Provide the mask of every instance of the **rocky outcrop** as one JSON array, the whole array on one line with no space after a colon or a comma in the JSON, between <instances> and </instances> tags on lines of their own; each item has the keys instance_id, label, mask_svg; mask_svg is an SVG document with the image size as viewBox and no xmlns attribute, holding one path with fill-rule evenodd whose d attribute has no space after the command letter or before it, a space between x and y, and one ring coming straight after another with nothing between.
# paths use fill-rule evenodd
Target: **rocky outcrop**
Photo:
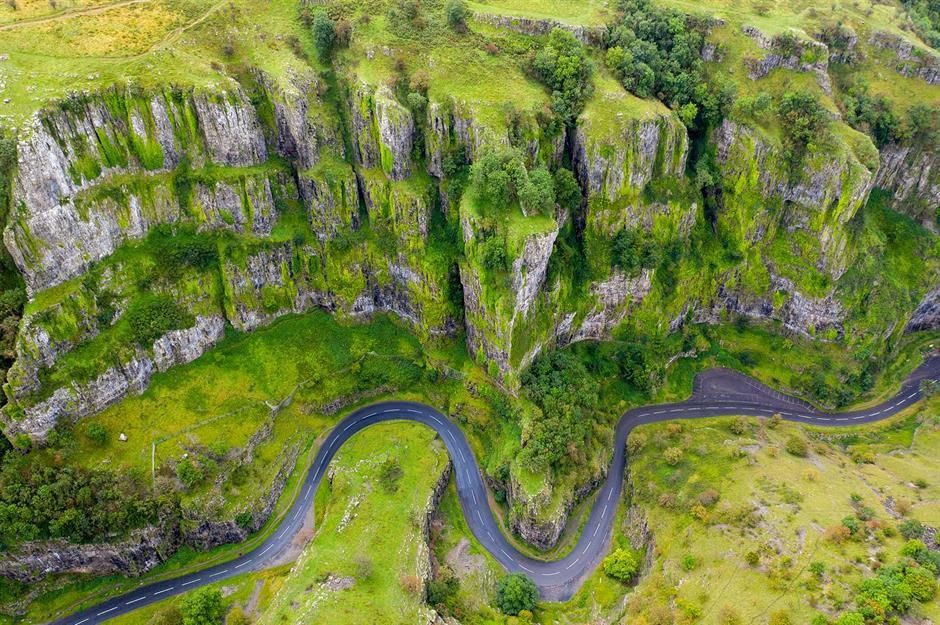
<instances>
[{"instance_id":1,"label":"rocky outcrop","mask_svg":"<svg viewBox=\"0 0 940 625\"><path fill-rule=\"evenodd\" d=\"M335 167L323 168L299 173L298 184L300 195L303 200L311 227L321 241L333 240L340 232L347 232L358 227L358 217L359 195L356 177L351 167L342 163Z\"/></svg>"},{"instance_id":2,"label":"rocky outcrop","mask_svg":"<svg viewBox=\"0 0 940 625\"><path fill-rule=\"evenodd\" d=\"M584 484L567 495L560 502L554 501L553 486L547 481L539 492L531 493L521 486L513 475L510 476L508 497L512 504L509 519L510 529L527 542L543 550L554 548L567 524L574 505L596 489L607 473L605 467Z\"/></svg>"},{"instance_id":3,"label":"rocky outcrop","mask_svg":"<svg viewBox=\"0 0 940 625\"><path fill-rule=\"evenodd\" d=\"M817 267L837 279L843 274L849 260L845 253L848 238L845 226L867 200L874 181L875 165L863 161L850 147L835 141L819 154L809 154L804 157L800 171L794 176L784 162L779 147L753 129L726 119L716 131L713 139L716 147L717 158L726 186L737 189L735 195L726 199L725 208L760 212L740 215L740 221L750 229L749 237L755 240L760 237L766 226L765 217L769 217L762 203L747 203L750 189L767 200L776 200L788 208L781 213L781 225L788 230L808 230L820 242Z\"/></svg>"},{"instance_id":4,"label":"rocky outcrop","mask_svg":"<svg viewBox=\"0 0 940 625\"><path fill-rule=\"evenodd\" d=\"M208 162L228 167L247 167L262 164L268 156L256 111L240 90L214 95L175 91L159 92L146 97L115 91L103 96L75 97L59 107L41 112L30 124L18 146L18 163L14 189L14 209L4 233L4 241L24 277L31 294L81 274L90 264L111 254L122 242L144 236L154 225L186 219L185 203L168 172L185 159L194 167L201 167ZM271 213L272 201L263 181L252 184L246 208L230 182L199 187L197 201L211 212L198 221L214 224L236 223L238 213L249 223L264 230L264 213Z\"/></svg>"},{"instance_id":5,"label":"rocky outcrop","mask_svg":"<svg viewBox=\"0 0 940 625\"><path fill-rule=\"evenodd\" d=\"M895 144L890 144L881 149L881 162L874 182L876 186L891 192L889 201L892 208L897 211L906 214L934 232L938 232L937 211L940 206L940 154L934 146L902 146Z\"/></svg>"},{"instance_id":6,"label":"rocky outcrop","mask_svg":"<svg viewBox=\"0 0 940 625\"><path fill-rule=\"evenodd\" d=\"M511 289L516 294L515 309L515 314L525 318L544 284L547 275L548 265L558 233L557 228L547 232L535 234L526 238L521 253L512 263L512 270Z\"/></svg>"},{"instance_id":7,"label":"rocky outcrop","mask_svg":"<svg viewBox=\"0 0 940 625\"><path fill-rule=\"evenodd\" d=\"M640 303L650 292L653 272L649 270L643 270L639 276L629 277L617 270L609 279L591 285L590 292L597 302L593 310L586 315L580 326L570 340L600 340L609 337L610 333L626 316L630 308Z\"/></svg>"},{"instance_id":8,"label":"rocky outcrop","mask_svg":"<svg viewBox=\"0 0 940 625\"><path fill-rule=\"evenodd\" d=\"M727 319L727 314L740 315L761 321L774 320L781 321L788 330L808 336L824 337L828 333L833 333L832 338L843 338L846 314L839 302L830 294L823 298L811 298L799 292L792 281L771 274L771 288L766 296L757 296L728 288L723 285L719 286L718 291L710 306L697 311L694 316L697 323L718 323Z\"/></svg>"},{"instance_id":9,"label":"rocky outcrop","mask_svg":"<svg viewBox=\"0 0 940 625\"><path fill-rule=\"evenodd\" d=\"M270 234L277 216L270 181L267 177L241 179L234 184L224 181L196 185L193 201L196 207L205 218L202 227L216 230L231 229L237 232L250 232L255 235L264 236Z\"/></svg>"},{"instance_id":10,"label":"rocky outcrop","mask_svg":"<svg viewBox=\"0 0 940 625\"><path fill-rule=\"evenodd\" d=\"M909 40L898 35L881 31L875 31L868 40L872 46L891 51L895 54L897 60L896 71L905 76L920 79L932 85L940 85L940 54L925 47L916 46Z\"/></svg>"},{"instance_id":11,"label":"rocky outcrop","mask_svg":"<svg viewBox=\"0 0 940 625\"><path fill-rule=\"evenodd\" d=\"M350 105L353 129L352 136L357 163L366 168L380 168L394 180L401 180L407 177L411 171L412 164L411 159L415 127L413 118L410 111L399 103L392 92L386 87L376 88L360 81L352 91Z\"/></svg>"},{"instance_id":12,"label":"rocky outcrop","mask_svg":"<svg viewBox=\"0 0 940 625\"><path fill-rule=\"evenodd\" d=\"M926 295L911 317L906 327L906 332L927 331L940 329L940 286Z\"/></svg>"},{"instance_id":13,"label":"rocky outcrop","mask_svg":"<svg viewBox=\"0 0 940 625\"><path fill-rule=\"evenodd\" d=\"M75 544L60 540L23 543L14 550L5 552L0 560L0 576L26 583L34 583L49 575L66 573L103 575L114 574L137 576L162 563L179 548L180 538L177 527L150 527L133 532L125 541L100 544Z\"/></svg>"},{"instance_id":14,"label":"rocky outcrop","mask_svg":"<svg viewBox=\"0 0 940 625\"><path fill-rule=\"evenodd\" d=\"M801 72L814 73L821 88L827 93L831 93L831 83L828 73L829 50L825 44L817 41L803 39L794 34L790 33L770 38L753 26L745 25L741 29L763 49L767 50L768 54L761 58L749 58L744 60L750 79L757 80L766 76L775 69L782 68Z\"/></svg>"},{"instance_id":15,"label":"rocky outcrop","mask_svg":"<svg viewBox=\"0 0 940 625\"><path fill-rule=\"evenodd\" d=\"M500 28L504 28L518 33L535 36L547 36L556 28L566 30L575 36L582 43L593 46L602 46L607 33L607 28L603 26L588 26L568 24L554 19L541 19L519 16L501 15L481 12L477 12L473 14L475 20Z\"/></svg>"},{"instance_id":16,"label":"rocky outcrop","mask_svg":"<svg viewBox=\"0 0 940 625\"><path fill-rule=\"evenodd\" d=\"M146 389L154 373L195 359L223 338L225 321L222 316L199 316L192 328L172 331L159 338L154 345L152 353L139 348L134 358L111 367L87 383L73 382L68 386L58 388L48 398L23 407L22 415L9 421L7 428L7 435L26 434L36 439L43 439L59 420L72 420L97 413L132 393L139 393Z\"/></svg>"},{"instance_id":17,"label":"rocky outcrop","mask_svg":"<svg viewBox=\"0 0 940 625\"><path fill-rule=\"evenodd\" d=\"M460 275L463 288L467 343L471 353L494 364L502 374L509 374L517 367L522 368L538 353L548 336L537 336L533 332L527 333L525 347L513 346L514 329L530 320L533 308L543 295L550 298L551 294L546 292L545 284L549 262L559 230L558 222L552 220L550 228L543 228L527 234L516 243L517 250L509 249L508 283L479 266L478 247L483 244L476 219L465 213L462 216L462 227L465 243L472 250L469 261L460 267Z\"/></svg>"},{"instance_id":18,"label":"rocky outcrop","mask_svg":"<svg viewBox=\"0 0 940 625\"><path fill-rule=\"evenodd\" d=\"M640 115L631 115L616 106L617 100L630 97L623 92L615 92L603 99L612 101L603 103L592 103L580 119L573 137L573 165L588 199L588 226L607 237L624 227L634 227L641 224L650 226L655 208L647 205L642 198L643 191L653 179L683 175L688 153L688 137L685 127L675 115L663 107Z\"/></svg>"}]
</instances>

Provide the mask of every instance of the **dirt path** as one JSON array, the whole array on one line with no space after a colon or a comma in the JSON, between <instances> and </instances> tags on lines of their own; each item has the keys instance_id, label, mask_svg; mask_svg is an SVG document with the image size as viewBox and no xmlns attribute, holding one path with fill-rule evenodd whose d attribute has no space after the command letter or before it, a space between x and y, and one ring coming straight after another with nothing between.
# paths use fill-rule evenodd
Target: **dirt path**
<instances>
[{"instance_id":1,"label":"dirt path","mask_svg":"<svg viewBox=\"0 0 940 625\"><path fill-rule=\"evenodd\" d=\"M82 16L99 14L114 9L136 4L141 4L153 2L153 0L119 0L119 1L107 4L97 6L66 10L56 14L46 16L30 18L0 26L0 31L5 31L14 30L23 27L39 25L46 23L55 22Z\"/></svg>"}]
</instances>

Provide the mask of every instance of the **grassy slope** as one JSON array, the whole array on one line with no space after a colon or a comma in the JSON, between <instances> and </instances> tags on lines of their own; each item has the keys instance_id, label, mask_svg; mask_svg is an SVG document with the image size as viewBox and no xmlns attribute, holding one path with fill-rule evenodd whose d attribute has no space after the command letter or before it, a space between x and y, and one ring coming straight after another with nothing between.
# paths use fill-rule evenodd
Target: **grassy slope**
<instances>
[{"instance_id":1,"label":"grassy slope","mask_svg":"<svg viewBox=\"0 0 940 625\"><path fill-rule=\"evenodd\" d=\"M286 622L325 623L380 622L387 623L413 623L425 610L422 600L403 586L412 577L418 576L427 553L420 520L428 506L432 488L448 464L446 451L434 432L417 424L396 423L376 426L356 435L338 453L331 470L332 480L329 495L325 502L324 518L313 541L300 557L259 624L270 624ZM380 478L382 464L391 459L397 460L403 472L395 492L387 491ZM332 592L321 584L331 576L354 579L351 590Z\"/></svg>"},{"instance_id":2,"label":"grassy slope","mask_svg":"<svg viewBox=\"0 0 940 625\"><path fill-rule=\"evenodd\" d=\"M657 547L657 560L649 577L640 583L630 613L652 615L671 603L690 613L701 613L703 623L717 622L729 604L747 621L766 619L771 612L786 611L793 622L808 622L817 609L835 613L852 600L854 585L869 573L876 560L895 561L904 539L877 531L871 540L836 545L823 538L824 530L855 514L850 495L859 495L862 506L869 506L881 522L892 527L898 523L885 504L889 499L915 502L910 516L926 521L936 514L936 485L929 484L936 471L940 425L936 416L940 404L936 399L887 423L848 431L816 430L783 423L776 431L750 420L748 431L739 436L730 431L731 418L684 423L678 433L667 424L643 427L634 434L632 443L643 448L631 458L631 475L642 507L646 510ZM719 492L719 502L708 508L704 523L688 513L697 496L708 488ZM783 450L790 436L808 437L812 449L808 458L796 458ZM684 459L673 468L662 459L662 449L675 446L685 449ZM872 464L855 465L851 454L863 447L874 453ZM816 561L825 563L827 573L820 585L806 569ZM658 503L665 492L675 494L675 506L667 509ZM751 550L761 555L759 565L749 566L743 556ZM680 567L680 561L690 554L698 564L690 572ZM935 602L916 610L926 615L936 613ZM928 488L920 490L911 483L921 477L928 480ZM839 441L860 441L843 448Z\"/></svg>"}]
</instances>

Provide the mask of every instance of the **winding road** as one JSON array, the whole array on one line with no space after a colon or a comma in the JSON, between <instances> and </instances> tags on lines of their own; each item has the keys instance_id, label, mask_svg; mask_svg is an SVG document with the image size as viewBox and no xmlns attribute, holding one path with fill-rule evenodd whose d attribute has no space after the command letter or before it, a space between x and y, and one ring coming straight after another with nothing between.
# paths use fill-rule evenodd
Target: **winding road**
<instances>
[{"instance_id":1,"label":"winding road","mask_svg":"<svg viewBox=\"0 0 940 625\"><path fill-rule=\"evenodd\" d=\"M503 534L488 504L487 492L475 457L461 429L438 411L423 404L407 402L386 402L358 409L339 422L323 442L301 488L299 496L279 526L262 545L234 560L174 579L146 585L59 620L53 625L94 625L171 596L250 571L262 569L284 557L312 509L315 494L333 456L346 440L362 429L381 422L400 420L419 422L435 430L446 445L453 465L458 495L467 523L477 539L508 571L525 573L535 581L544 600L564 600L570 598L606 554L626 468L626 441L630 432L639 425L671 420L730 415L768 417L778 412L786 420L821 426L851 426L885 419L921 400L920 382L925 379L940 380L940 356L932 356L908 377L896 396L874 407L843 413L824 413L805 402L780 393L744 375L725 369L712 369L696 376L692 395L687 401L636 408L625 413L617 423L612 463L575 548L564 558L551 562L530 559L513 548Z\"/></svg>"}]
</instances>

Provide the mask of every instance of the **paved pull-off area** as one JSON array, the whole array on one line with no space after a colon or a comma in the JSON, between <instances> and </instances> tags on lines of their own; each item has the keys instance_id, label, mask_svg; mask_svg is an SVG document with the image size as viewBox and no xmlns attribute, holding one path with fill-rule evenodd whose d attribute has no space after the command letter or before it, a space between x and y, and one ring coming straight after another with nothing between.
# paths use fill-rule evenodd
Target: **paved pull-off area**
<instances>
[{"instance_id":1,"label":"paved pull-off area","mask_svg":"<svg viewBox=\"0 0 940 625\"><path fill-rule=\"evenodd\" d=\"M882 420L921 400L920 382L925 379L940 379L940 356L932 356L909 376L896 396L876 406L844 413L823 413L806 402L784 395L742 374L724 369L708 370L696 378L691 399L683 402L636 408L624 414L617 425L612 463L577 544L568 557L552 562L534 560L516 551L503 535L488 504L487 493L478 465L466 439L457 425L430 406L409 402L386 402L359 409L342 420L328 435L306 477L298 498L281 524L262 545L235 560L174 579L147 585L57 621L53 625L93 625L150 603L246 572L265 568L287 550L313 506L314 496L332 458L341 445L355 433L371 425L392 420L416 421L434 429L444 441L452 460L459 499L469 527L479 541L508 571L527 573L539 587L543 600L564 600L571 597L588 574L593 571L606 553L619 496L622 488L626 463L625 443L630 432L638 425L671 420L728 415L767 417L777 413L787 420L823 426L846 426Z\"/></svg>"}]
</instances>

